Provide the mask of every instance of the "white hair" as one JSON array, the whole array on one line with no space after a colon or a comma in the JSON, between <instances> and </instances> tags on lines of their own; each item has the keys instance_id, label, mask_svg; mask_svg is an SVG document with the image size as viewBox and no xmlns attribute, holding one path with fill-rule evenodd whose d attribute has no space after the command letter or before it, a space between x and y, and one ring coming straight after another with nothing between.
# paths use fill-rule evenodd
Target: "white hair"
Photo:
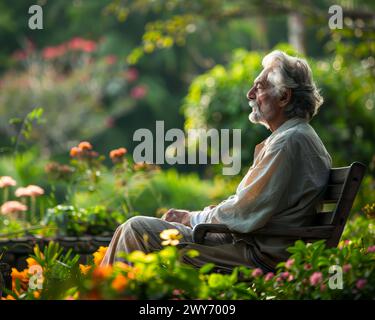
<instances>
[{"instance_id":1,"label":"white hair","mask_svg":"<svg viewBox=\"0 0 375 320\"><path fill-rule=\"evenodd\" d=\"M301 58L293 57L279 50L275 50L263 58L262 64L265 69L271 68L267 75L267 81L273 85L274 93L280 97L288 87L292 91L290 104L285 109L285 113L288 118L297 117L295 116L310 120L318 111L324 100L320 94L313 80L312 73L307 61Z\"/></svg>"}]
</instances>

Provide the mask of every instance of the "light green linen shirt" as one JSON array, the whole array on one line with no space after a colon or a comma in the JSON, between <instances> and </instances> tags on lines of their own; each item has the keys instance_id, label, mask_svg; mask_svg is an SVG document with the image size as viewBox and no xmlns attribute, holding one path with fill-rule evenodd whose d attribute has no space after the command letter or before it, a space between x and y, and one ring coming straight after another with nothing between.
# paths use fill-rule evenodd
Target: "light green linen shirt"
<instances>
[{"instance_id":1,"label":"light green linen shirt","mask_svg":"<svg viewBox=\"0 0 375 320\"><path fill-rule=\"evenodd\" d=\"M256 146L253 163L237 188L236 193L212 209L208 207L191 216L192 227L199 223L222 223L228 226L231 230L243 233L247 233L263 227L270 223L295 227L303 226L312 223L321 196L327 183L332 162L330 156L319 137L306 119L296 117L286 121L265 140ZM287 258L288 254L285 249L293 244L294 240L280 237L252 236L234 236L235 241L246 241L254 249L249 252L250 258L254 258L253 255L271 267Z\"/></svg>"}]
</instances>

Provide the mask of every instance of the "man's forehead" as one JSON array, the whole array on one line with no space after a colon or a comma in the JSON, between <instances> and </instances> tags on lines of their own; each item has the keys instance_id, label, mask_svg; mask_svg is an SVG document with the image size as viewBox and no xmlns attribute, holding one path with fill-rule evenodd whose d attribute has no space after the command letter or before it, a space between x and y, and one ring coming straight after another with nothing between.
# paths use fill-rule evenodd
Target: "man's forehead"
<instances>
[{"instance_id":1,"label":"man's forehead","mask_svg":"<svg viewBox=\"0 0 375 320\"><path fill-rule=\"evenodd\" d=\"M267 79L267 77L270 71L271 71L270 68L265 68L267 69L263 69L259 75L255 78L254 83L254 84L261 83L265 82Z\"/></svg>"}]
</instances>

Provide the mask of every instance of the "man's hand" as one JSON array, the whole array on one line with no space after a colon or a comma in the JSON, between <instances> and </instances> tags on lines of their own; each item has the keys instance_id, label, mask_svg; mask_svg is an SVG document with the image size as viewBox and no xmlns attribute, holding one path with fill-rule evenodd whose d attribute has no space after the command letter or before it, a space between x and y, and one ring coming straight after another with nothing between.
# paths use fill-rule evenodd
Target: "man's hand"
<instances>
[{"instance_id":1,"label":"man's hand","mask_svg":"<svg viewBox=\"0 0 375 320\"><path fill-rule=\"evenodd\" d=\"M191 227L190 222L190 217L192 213L192 212L185 210L175 209L171 208L173 209L170 209L163 215L161 219L166 221L173 222L177 222L185 225L189 227Z\"/></svg>"}]
</instances>

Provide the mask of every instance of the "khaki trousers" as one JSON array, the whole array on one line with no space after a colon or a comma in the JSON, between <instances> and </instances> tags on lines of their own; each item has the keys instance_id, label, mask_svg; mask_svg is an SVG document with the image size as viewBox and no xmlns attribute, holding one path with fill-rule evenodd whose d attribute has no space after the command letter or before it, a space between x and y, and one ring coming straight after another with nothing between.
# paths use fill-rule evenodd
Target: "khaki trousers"
<instances>
[{"instance_id":1,"label":"khaki trousers","mask_svg":"<svg viewBox=\"0 0 375 320\"><path fill-rule=\"evenodd\" d=\"M110 243L106 254L101 264L102 266L125 260L118 257L118 253L122 252L129 253L133 251L138 250L148 253L162 249L160 234L164 229L177 229L182 236L179 247L181 247L182 261L193 266L198 268L209 262L213 263L220 269L229 271L237 266L246 266L252 268L256 268L249 257L248 250L248 246L245 242L234 243L231 234L208 234L204 245L193 243L192 234L192 228L176 222L169 222L154 217L136 216L131 218L118 227ZM200 253L199 256L192 258L183 253L191 249L195 249Z\"/></svg>"}]
</instances>

